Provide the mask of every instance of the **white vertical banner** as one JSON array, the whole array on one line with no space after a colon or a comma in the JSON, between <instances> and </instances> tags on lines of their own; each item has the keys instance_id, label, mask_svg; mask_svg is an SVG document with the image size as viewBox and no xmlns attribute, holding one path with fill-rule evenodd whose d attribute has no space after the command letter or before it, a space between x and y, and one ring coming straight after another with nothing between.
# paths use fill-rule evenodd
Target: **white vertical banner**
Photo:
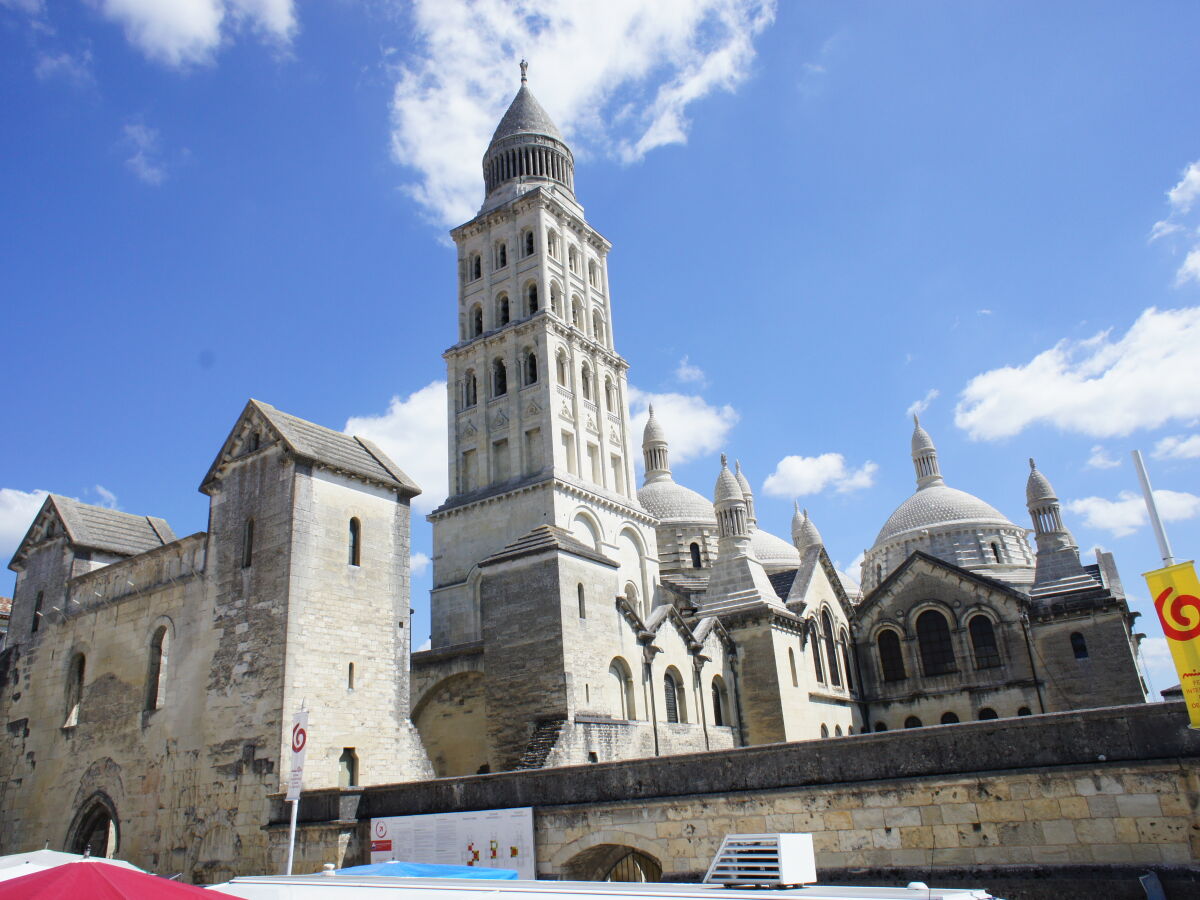
<instances>
[{"instance_id":1,"label":"white vertical banner","mask_svg":"<svg viewBox=\"0 0 1200 900\"><path fill-rule=\"evenodd\" d=\"M291 732L291 766L286 801L298 801L302 790L305 755L308 741L308 711L302 707L294 716Z\"/></svg>"}]
</instances>

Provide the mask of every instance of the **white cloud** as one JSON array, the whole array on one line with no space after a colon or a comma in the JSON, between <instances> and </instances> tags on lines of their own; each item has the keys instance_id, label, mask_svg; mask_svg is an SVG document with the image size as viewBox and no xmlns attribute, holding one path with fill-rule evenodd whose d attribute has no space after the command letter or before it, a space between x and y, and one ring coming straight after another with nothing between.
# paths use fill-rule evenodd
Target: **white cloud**
<instances>
[{"instance_id":1,"label":"white cloud","mask_svg":"<svg viewBox=\"0 0 1200 900\"><path fill-rule=\"evenodd\" d=\"M2 488L0 492L0 558L5 564L11 558L21 540L25 535L49 492L42 490L27 492L10 488Z\"/></svg>"},{"instance_id":2,"label":"white cloud","mask_svg":"<svg viewBox=\"0 0 1200 900\"><path fill-rule=\"evenodd\" d=\"M1174 419L1189 421L1200 415L1200 354L1194 350L1200 342L1200 306L1162 311L1152 307L1143 311L1124 336L1112 341L1109 330L1084 340L1063 340L1024 365L1003 367L974 376L962 391L955 413L955 423L973 438L989 440L1010 437L1035 424L1050 424L1060 429L1102 438L1127 435L1135 429L1158 427Z\"/></svg>"},{"instance_id":3,"label":"white cloud","mask_svg":"<svg viewBox=\"0 0 1200 900\"><path fill-rule=\"evenodd\" d=\"M716 90L732 91L748 72L754 56L752 41L773 19L776 0L676 0L651 4L638 0L610 0L604 3L529 4L518 0L414 0L411 6L416 51L398 70L392 105L392 148L395 161L416 171L416 181L407 188L439 224L455 225L472 217L481 199L480 161L489 138L517 87L517 61L526 52L531 55L530 84L538 99L569 138L578 157L592 152L633 162L656 147L686 141L688 105Z\"/></svg>"},{"instance_id":4,"label":"white cloud","mask_svg":"<svg viewBox=\"0 0 1200 900\"><path fill-rule=\"evenodd\" d=\"M1176 286L1181 286L1189 281L1195 281L1200 284L1200 246L1197 246L1188 253L1176 274Z\"/></svg>"},{"instance_id":5,"label":"white cloud","mask_svg":"<svg viewBox=\"0 0 1200 900\"><path fill-rule=\"evenodd\" d=\"M159 132L155 129L140 123L131 123L124 127L123 145L130 154L126 159L126 167L144 183L153 186L160 186L167 178L167 167L161 156L161 144Z\"/></svg>"},{"instance_id":6,"label":"white cloud","mask_svg":"<svg viewBox=\"0 0 1200 900\"><path fill-rule=\"evenodd\" d=\"M725 444L729 433L740 417L731 405L712 406L700 396L675 393L649 393L630 385L629 398L631 409L631 426L635 449L640 448L641 436L648 418L648 407L652 404L655 410L655 418L663 425L669 444L671 464L683 463L717 451ZM638 463L642 459L637 453Z\"/></svg>"},{"instance_id":7,"label":"white cloud","mask_svg":"<svg viewBox=\"0 0 1200 900\"><path fill-rule=\"evenodd\" d=\"M99 505L111 509L119 509L118 499L116 495L102 485L98 484L93 487L93 491L99 498Z\"/></svg>"},{"instance_id":8,"label":"white cloud","mask_svg":"<svg viewBox=\"0 0 1200 900\"><path fill-rule=\"evenodd\" d=\"M1200 195L1200 159L1188 165L1177 184L1166 193L1170 212L1166 218L1155 223L1149 237L1149 243L1173 235L1189 235L1192 239L1190 248L1176 273L1175 286L1180 288L1190 281L1200 284L1200 242L1195 241L1200 235L1200 227L1192 231L1186 221ZM1177 249L1182 241L1179 237L1173 243L1172 249ZM1192 225L1196 224L1193 218Z\"/></svg>"},{"instance_id":9,"label":"white cloud","mask_svg":"<svg viewBox=\"0 0 1200 900\"><path fill-rule=\"evenodd\" d=\"M1151 243L1161 238L1169 236L1180 232L1184 230L1183 226L1169 220L1162 220L1155 223L1148 239Z\"/></svg>"},{"instance_id":10,"label":"white cloud","mask_svg":"<svg viewBox=\"0 0 1200 900\"><path fill-rule=\"evenodd\" d=\"M1196 199L1200 196L1200 160L1189 164L1178 183L1167 193L1169 203L1173 211L1184 214L1188 213Z\"/></svg>"},{"instance_id":11,"label":"white cloud","mask_svg":"<svg viewBox=\"0 0 1200 900\"><path fill-rule=\"evenodd\" d=\"M39 56L34 68L35 74L40 80L61 80L77 87L83 87L94 83L91 50L85 50L76 55L67 52L57 53L43 53Z\"/></svg>"},{"instance_id":12,"label":"white cloud","mask_svg":"<svg viewBox=\"0 0 1200 900\"><path fill-rule=\"evenodd\" d=\"M768 476L763 485L763 491L768 495L790 497L819 493L829 488L843 493L872 486L878 465L869 460L855 470L847 465L845 458L841 453L826 453L815 457L806 457L795 455L786 456L778 463L774 472Z\"/></svg>"},{"instance_id":13,"label":"white cloud","mask_svg":"<svg viewBox=\"0 0 1200 900\"><path fill-rule=\"evenodd\" d=\"M906 414L910 417L919 415L925 412L931 404L941 393L938 389L934 388L929 390L923 398L912 403L907 409Z\"/></svg>"},{"instance_id":14,"label":"white cloud","mask_svg":"<svg viewBox=\"0 0 1200 900\"><path fill-rule=\"evenodd\" d=\"M861 572L862 566L865 556L864 552L860 552L853 558L848 565L843 568L840 562L834 561L834 568L846 576L856 584L861 584Z\"/></svg>"},{"instance_id":15,"label":"white cloud","mask_svg":"<svg viewBox=\"0 0 1200 900\"><path fill-rule=\"evenodd\" d=\"M413 507L420 512L429 512L445 500L448 494L447 450L447 400L446 381L435 381L404 398L394 395L386 412L377 416L362 416L349 418L343 432L365 437L374 442L407 474L421 487L423 493L413 500Z\"/></svg>"},{"instance_id":16,"label":"white cloud","mask_svg":"<svg viewBox=\"0 0 1200 900\"><path fill-rule=\"evenodd\" d=\"M170 66L179 67L210 62L223 37L228 37L231 31L245 27L278 44L288 44L297 28L293 0L93 0L107 17L123 26L127 40L138 47L147 57Z\"/></svg>"},{"instance_id":17,"label":"white cloud","mask_svg":"<svg viewBox=\"0 0 1200 900\"><path fill-rule=\"evenodd\" d=\"M1170 436L1160 439L1152 452L1153 457L1157 459L1193 459L1200 458L1200 434L1184 436Z\"/></svg>"},{"instance_id":18,"label":"white cloud","mask_svg":"<svg viewBox=\"0 0 1200 900\"><path fill-rule=\"evenodd\" d=\"M45 10L44 0L0 0L0 7L6 7L33 16L38 16Z\"/></svg>"},{"instance_id":19,"label":"white cloud","mask_svg":"<svg viewBox=\"0 0 1200 900\"><path fill-rule=\"evenodd\" d=\"M1121 465L1121 461L1111 456L1106 449L1101 445L1096 445L1091 448L1090 455L1086 463L1086 467L1097 469L1109 469L1117 467Z\"/></svg>"},{"instance_id":20,"label":"white cloud","mask_svg":"<svg viewBox=\"0 0 1200 900\"><path fill-rule=\"evenodd\" d=\"M1148 518L1143 497L1133 491L1122 491L1115 501L1093 496L1072 501L1065 505L1068 510L1083 517L1084 524L1088 527L1109 532L1115 537L1123 537L1131 534L1147 523ZM1154 495L1159 514L1167 522L1188 520L1200 515L1200 497L1191 493L1168 490L1155 490Z\"/></svg>"},{"instance_id":21,"label":"white cloud","mask_svg":"<svg viewBox=\"0 0 1200 900\"><path fill-rule=\"evenodd\" d=\"M431 561L430 557L426 554L421 552L415 552L410 555L410 574L413 576L419 576L425 573L429 568Z\"/></svg>"},{"instance_id":22,"label":"white cloud","mask_svg":"<svg viewBox=\"0 0 1200 900\"><path fill-rule=\"evenodd\" d=\"M675 376L678 381L685 383L697 383L703 386L706 382L705 374L700 367L690 364L689 358L686 354L680 361L675 370Z\"/></svg>"}]
</instances>

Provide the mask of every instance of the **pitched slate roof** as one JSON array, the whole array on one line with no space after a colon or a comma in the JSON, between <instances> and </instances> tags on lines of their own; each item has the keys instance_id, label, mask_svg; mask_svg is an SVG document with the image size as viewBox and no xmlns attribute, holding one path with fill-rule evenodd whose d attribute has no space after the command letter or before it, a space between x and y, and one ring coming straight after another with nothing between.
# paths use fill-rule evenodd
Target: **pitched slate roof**
<instances>
[{"instance_id":1,"label":"pitched slate roof","mask_svg":"<svg viewBox=\"0 0 1200 900\"><path fill-rule=\"evenodd\" d=\"M25 557L30 546L40 540L40 524L49 516L60 523L71 545L77 549L98 550L122 556L131 556L161 547L176 540L176 536L167 522L162 518L136 515L113 509L91 505L65 496L49 494L12 558L11 567Z\"/></svg>"},{"instance_id":2,"label":"pitched slate roof","mask_svg":"<svg viewBox=\"0 0 1200 900\"><path fill-rule=\"evenodd\" d=\"M577 539L569 532L559 527L541 524L479 563L480 567L492 565L549 550L563 551L616 568L618 564Z\"/></svg>"},{"instance_id":3,"label":"pitched slate roof","mask_svg":"<svg viewBox=\"0 0 1200 900\"><path fill-rule=\"evenodd\" d=\"M251 399L238 422L253 410L259 413L278 434L289 452L295 457L334 471L338 471L399 490L410 497L421 493L421 488L374 444L365 438L348 435L285 413L266 403ZM214 479L219 468L227 459L238 430L236 424L233 431L203 482L205 486Z\"/></svg>"}]
</instances>

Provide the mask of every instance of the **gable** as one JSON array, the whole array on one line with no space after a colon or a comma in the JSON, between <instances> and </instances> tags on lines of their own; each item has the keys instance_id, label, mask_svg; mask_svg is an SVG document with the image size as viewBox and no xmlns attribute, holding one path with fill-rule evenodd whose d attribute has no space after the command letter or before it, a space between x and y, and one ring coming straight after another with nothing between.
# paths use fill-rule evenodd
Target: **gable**
<instances>
[{"instance_id":1,"label":"gable","mask_svg":"<svg viewBox=\"0 0 1200 900\"><path fill-rule=\"evenodd\" d=\"M985 600L996 608L1016 611L1027 607L1029 602L1026 596L1002 583L958 567L924 553L915 552L865 599L858 609L860 621L866 626L885 618L903 618L904 613L916 603L932 599L952 605L956 603L970 604Z\"/></svg>"},{"instance_id":2,"label":"gable","mask_svg":"<svg viewBox=\"0 0 1200 900\"><path fill-rule=\"evenodd\" d=\"M168 523L161 518L135 515L118 510L87 504L65 496L49 494L9 563L9 568L18 569L35 546L63 535L73 548L80 550L96 550L124 557L136 555L173 542L176 538Z\"/></svg>"}]
</instances>

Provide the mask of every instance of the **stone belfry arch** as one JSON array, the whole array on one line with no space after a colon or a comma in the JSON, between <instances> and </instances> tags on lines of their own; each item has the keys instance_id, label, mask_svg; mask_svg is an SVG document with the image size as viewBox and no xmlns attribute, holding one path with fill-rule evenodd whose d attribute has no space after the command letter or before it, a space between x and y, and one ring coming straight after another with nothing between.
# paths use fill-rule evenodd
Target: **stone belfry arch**
<instances>
[{"instance_id":1,"label":"stone belfry arch","mask_svg":"<svg viewBox=\"0 0 1200 900\"><path fill-rule=\"evenodd\" d=\"M611 244L589 224L575 195L573 156L561 133L529 89L523 64L520 88L496 129L482 160L485 198L477 217L451 231L458 255L457 334L444 355L447 366L450 497L429 516L434 528L432 646L436 649L481 639L480 564L538 526L556 526L621 567L610 598L632 586L642 602L657 595L658 569L653 518L638 504L627 400L627 362L616 352L606 263Z\"/></svg>"}]
</instances>

